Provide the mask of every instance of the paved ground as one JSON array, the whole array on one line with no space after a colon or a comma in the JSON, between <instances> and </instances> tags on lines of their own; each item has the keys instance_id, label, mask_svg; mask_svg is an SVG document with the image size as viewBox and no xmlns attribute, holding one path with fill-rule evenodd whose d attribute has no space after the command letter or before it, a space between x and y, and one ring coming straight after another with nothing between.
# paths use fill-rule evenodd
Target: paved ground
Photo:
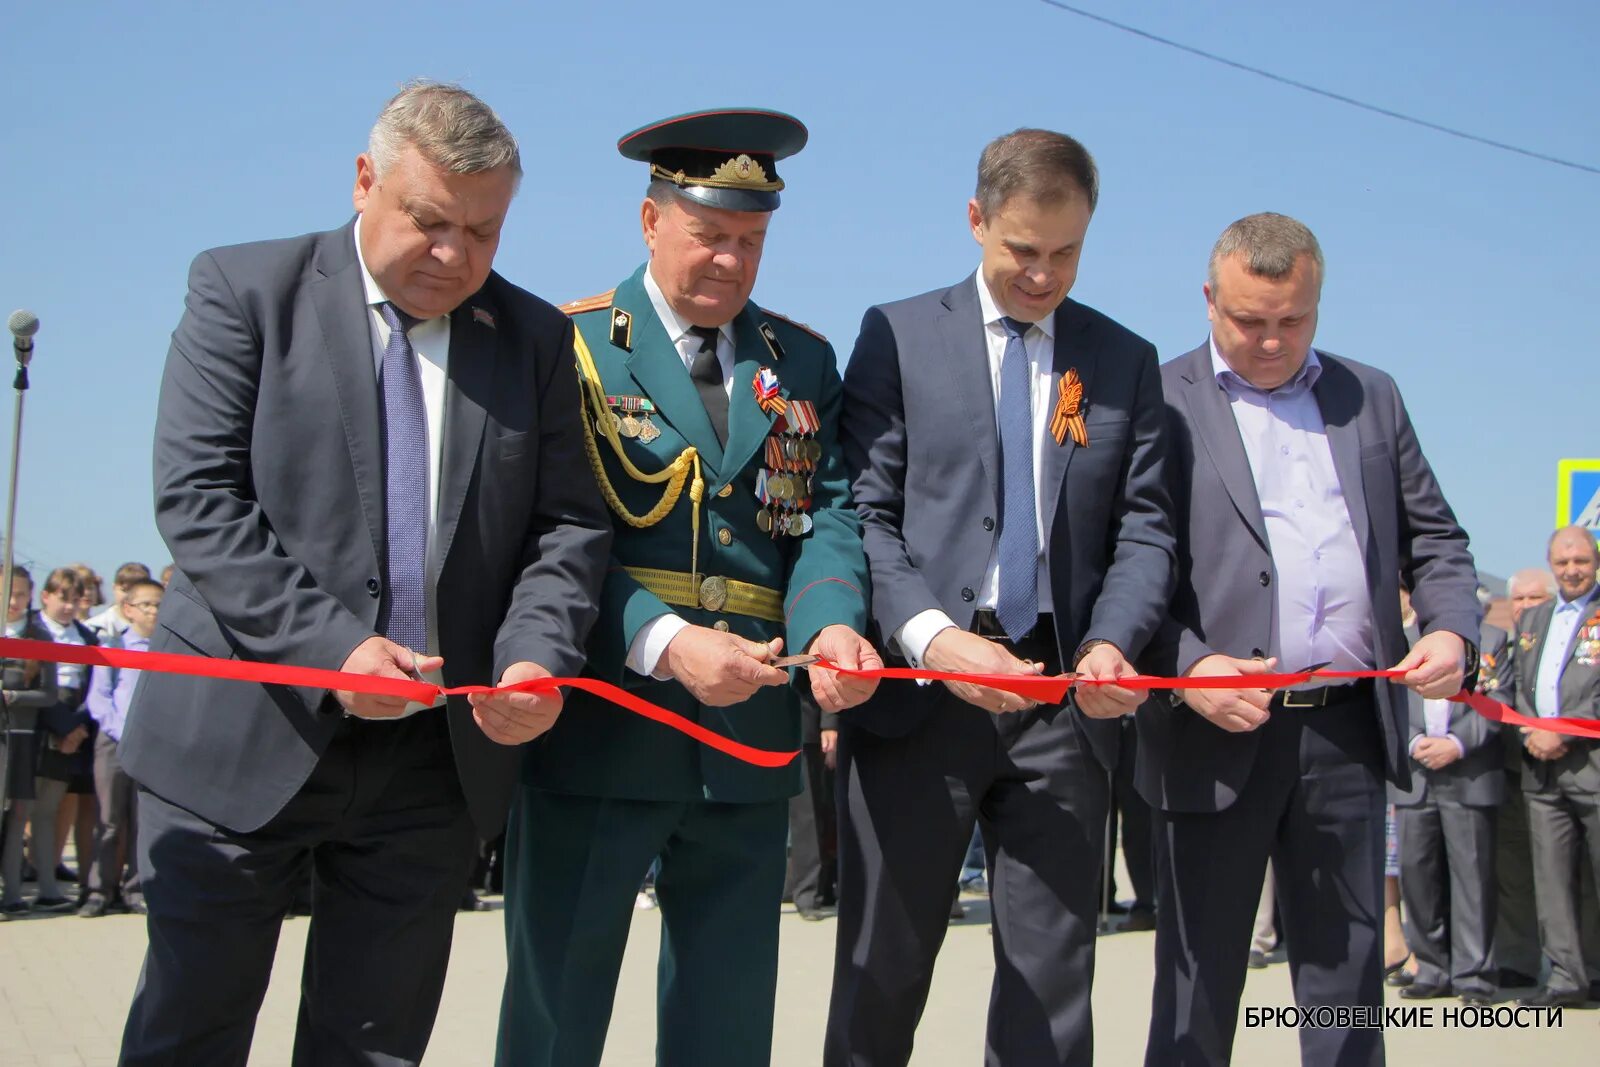
<instances>
[{"instance_id":1,"label":"paved ground","mask_svg":"<svg viewBox=\"0 0 1600 1067\"><path fill-rule=\"evenodd\" d=\"M0 925L0 1062L9 1067L96 1067L113 1064L125 1008L136 979L145 941L141 918L114 915L97 920L36 916ZM968 896L969 917L950 929L913 1059L916 1065L974 1067L980 1063L991 963L986 901ZM477 1067L491 1063L504 959L500 913L462 914L429 1064ZM1562 1067L1592 1062L1600 1035L1600 1011L1566 1011L1561 1030L1443 1028L1391 1030L1387 1037L1391 1063L1410 1065L1503 1065L1527 1058ZM834 923L806 923L791 913L782 920L782 960L774 1060L777 1067L816 1066L833 950ZM1094 1001L1099 1064L1140 1064L1148 1018L1153 934L1112 934L1100 940ZM605 1060L606 1067L649 1067L653 1062L654 968L660 925L656 912L639 912L635 920ZM306 922L293 919L285 924L275 975L260 1019L252 1065L280 1065L288 1062ZM1242 1067L1295 1062L1296 1046L1292 1031L1259 1029L1240 1032L1234 1061ZM1258 1007L1291 1004L1286 966L1280 964L1250 974L1244 1002ZM1435 1015L1457 1001L1437 1001Z\"/></svg>"}]
</instances>

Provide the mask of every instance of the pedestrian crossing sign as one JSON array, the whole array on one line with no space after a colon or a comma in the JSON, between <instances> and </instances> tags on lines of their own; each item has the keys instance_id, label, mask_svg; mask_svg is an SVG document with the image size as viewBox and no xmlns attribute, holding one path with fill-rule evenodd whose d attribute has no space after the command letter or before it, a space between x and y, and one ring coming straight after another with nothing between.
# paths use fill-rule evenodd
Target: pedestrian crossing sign
<instances>
[{"instance_id":1,"label":"pedestrian crossing sign","mask_svg":"<svg viewBox=\"0 0 1600 1067\"><path fill-rule=\"evenodd\" d=\"M1558 460L1557 508L1556 527L1580 525L1600 534L1600 459L1574 459Z\"/></svg>"}]
</instances>

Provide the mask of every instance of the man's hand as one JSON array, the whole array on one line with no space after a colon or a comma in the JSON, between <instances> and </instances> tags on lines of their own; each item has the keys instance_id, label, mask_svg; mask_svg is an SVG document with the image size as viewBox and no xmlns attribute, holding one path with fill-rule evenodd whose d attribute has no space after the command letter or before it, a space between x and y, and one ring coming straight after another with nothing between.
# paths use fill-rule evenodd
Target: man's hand
<instances>
[{"instance_id":1,"label":"man's hand","mask_svg":"<svg viewBox=\"0 0 1600 1067\"><path fill-rule=\"evenodd\" d=\"M442 667L443 658L435 656L420 656L410 649L380 636L374 636L364 641L353 650L340 668L341 672L378 677L417 680L412 671L423 672L437 671ZM333 693L339 703L353 716L372 719L395 718L405 711L408 702L404 697L356 693L342 690Z\"/></svg>"},{"instance_id":2,"label":"man's hand","mask_svg":"<svg viewBox=\"0 0 1600 1067\"><path fill-rule=\"evenodd\" d=\"M1177 694L1188 706L1219 727L1230 732L1248 732L1258 728L1269 719L1270 690L1256 688L1223 689L1177 689ZM1271 673L1276 667L1277 659L1241 659L1214 653L1199 660L1185 673L1185 677L1244 677L1253 674Z\"/></svg>"},{"instance_id":3,"label":"man's hand","mask_svg":"<svg viewBox=\"0 0 1600 1067\"><path fill-rule=\"evenodd\" d=\"M871 670L883 668L881 656L868 641L843 624L833 624L822 629L813 640L807 651L835 663L842 668ZM878 680L846 676L815 665L809 668L812 695L823 712L836 713L863 703L877 688Z\"/></svg>"},{"instance_id":4,"label":"man's hand","mask_svg":"<svg viewBox=\"0 0 1600 1067\"><path fill-rule=\"evenodd\" d=\"M939 632L929 644L923 656L924 666L933 670L962 673L1036 675L1042 673L1043 665L1017 659L997 643L954 627L948 627ZM959 699L993 713L1017 712L1036 706L1037 702L1016 694L963 682L945 682L946 686Z\"/></svg>"},{"instance_id":5,"label":"man's hand","mask_svg":"<svg viewBox=\"0 0 1600 1067\"><path fill-rule=\"evenodd\" d=\"M1423 737L1417 741L1412 750L1412 758L1420 764L1430 770L1437 770L1447 766L1461 758L1460 748L1455 741L1447 737Z\"/></svg>"},{"instance_id":6,"label":"man's hand","mask_svg":"<svg viewBox=\"0 0 1600 1067\"><path fill-rule=\"evenodd\" d=\"M469 695L475 720L487 737L503 745L518 745L538 737L553 726L564 704L564 697L558 688L547 691ZM528 680L552 677L551 673L541 665L526 660L509 665L497 684L504 687Z\"/></svg>"},{"instance_id":7,"label":"man's hand","mask_svg":"<svg viewBox=\"0 0 1600 1067\"><path fill-rule=\"evenodd\" d=\"M87 727L79 725L67 734L60 742L59 751L66 755L71 755L77 752L88 735Z\"/></svg>"},{"instance_id":8,"label":"man's hand","mask_svg":"<svg viewBox=\"0 0 1600 1067\"><path fill-rule=\"evenodd\" d=\"M1393 668L1408 672L1400 681L1426 699L1446 699L1460 693L1464 678L1465 656L1465 643L1460 636L1452 632L1440 630L1424 636L1415 643L1408 654Z\"/></svg>"},{"instance_id":9,"label":"man's hand","mask_svg":"<svg viewBox=\"0 0 1600 1067\"><path fill-rule=\"evenodd\" d=\"M1561 759L1568 751L1568 745L1564 736L1554 732L1526 727L1522 727L1527 751L1537 759L1547 761Z\"/></svg>"},{"instance_id":10,"label":"man's hand","mask_svg":"<svg viewBox=\"0 0 1600 1067\"><path fill-rule=\"evenodd\" d=\"M1079 685L1073 691L1078 707L1090 718L1113 718L1134 713L1145 698L1143 692L1112 685ZM1112 680L1137 673L1118 648L1110 642L1096 643L1079 661L1074 670L1087 678Z\"/></svg>"},{"instance_id":11,"label":"man's hand","mask_svg":"<svg viewBox=\"0 0 1600 1067\"><path fill-rule=\"evenodd\" d=\"M764 644L710 628L690 625L673 637L661 657L661 665L700 702L709 706L730 706L744 701L762 687L788 684L789 676L787 671L767 665L782 652L783 639L775 638Z\"/></svg>"},{"instance_id":12,"label":"man's hand","mask_svg":"<svg viewBox=\"0 0 1600 1067\"><path fill-rule=\"evenodd\" d=\"M821 750L826 768L830 770L836 769L837 763L837 744L838 730L822 730L820 734Z\"/></svg>"}]
</instances>

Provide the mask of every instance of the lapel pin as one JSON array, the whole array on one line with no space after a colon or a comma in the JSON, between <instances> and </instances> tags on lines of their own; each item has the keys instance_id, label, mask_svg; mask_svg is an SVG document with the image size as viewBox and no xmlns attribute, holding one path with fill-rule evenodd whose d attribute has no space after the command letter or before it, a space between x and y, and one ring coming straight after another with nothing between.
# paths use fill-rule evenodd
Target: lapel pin
<instances>
[{"instance_id":1,"label":"lapel pin","mask_svg":"<svg viewBox=\"0 0 1600 1067\"><path fill-rule=\"evenodd\" d=\"M1051 424L1051 432L1057 444L1062 445L1069 434L1077 447L1088 447L1088 438L1084 418L1081 413L1083 406L1084 388L1076 370L1072 368L1063 375L1058 384L1058 397Z\"/></svg>"},{"instance_id":2,"label":"lapel pin","mask_svg":"<svg viewBox=\"0 0 1600 1067\"><path fill-rule=\"evenodd\" d=\"M613 308L611 313L610 342L615 346L621 348L625 351L631 352L631 334L632 318L630 313L620 308Z\"/></svg>"}]
</instances>

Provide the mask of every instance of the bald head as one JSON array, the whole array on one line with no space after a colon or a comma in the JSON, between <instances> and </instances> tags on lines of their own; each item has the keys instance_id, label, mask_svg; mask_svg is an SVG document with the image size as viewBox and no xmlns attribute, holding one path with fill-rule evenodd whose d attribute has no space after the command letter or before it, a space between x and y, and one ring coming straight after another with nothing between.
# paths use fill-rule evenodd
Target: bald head
<instances>
[{"instance_id":1,"label":"bald head","mask_svg":"<svg viewBox=\"0 0 1600 1067\"><path fill-rule=\"evenodd\" d=\"M1548 557L1550 569L1556 580L1561 598L1570 601L1587 595L1595 586L1597 569L1600 569L1600 552L1597 548L1594 532L1582 526L1566 526L1555 531L1549 540Z\"/></svg>"}]
</instances>

